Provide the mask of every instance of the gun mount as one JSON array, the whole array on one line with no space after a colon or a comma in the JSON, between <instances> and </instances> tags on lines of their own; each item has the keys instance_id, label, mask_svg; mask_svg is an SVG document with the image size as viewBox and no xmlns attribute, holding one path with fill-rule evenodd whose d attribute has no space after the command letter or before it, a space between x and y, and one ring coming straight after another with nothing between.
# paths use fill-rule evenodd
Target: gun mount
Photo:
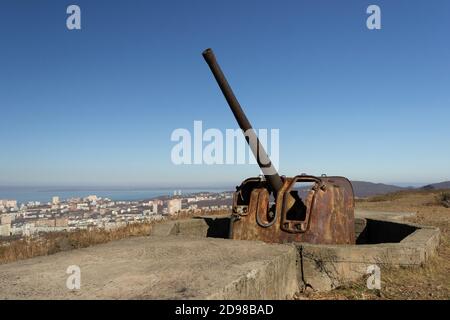
<instances>
[{"instance_id":1,"label":"gun mount","mask_svg":"<svg viewBox=\"0 0 450 320\"><path fill-rule=\"evenodd\" d=\"M212 49L207 49L203 53L204 58L209 66L239 125L242 130L264 176L246 179L236 189L233 199L233 204L229 237L233 239L252 240L261 240L267 242L277 242L282 243L295 241L322 244L355 244L354 217L354 202L353 189L349 180L343 177L312 176L303 174L290 178L279 175L259 140L223 73L216 59ZM297 188L297 184L302 184L301 188ZM302 186L307 184L308 188Z\"/></svg>"}]
</instances>

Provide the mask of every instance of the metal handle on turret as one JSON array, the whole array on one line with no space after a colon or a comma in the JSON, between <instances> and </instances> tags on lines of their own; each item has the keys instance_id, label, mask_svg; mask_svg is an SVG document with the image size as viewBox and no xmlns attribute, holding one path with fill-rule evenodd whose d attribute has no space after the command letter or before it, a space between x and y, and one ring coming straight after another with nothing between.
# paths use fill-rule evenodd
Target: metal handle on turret
<instances>
[{"instance_id":1,"label":"metal handle on turret","mask_svg":"<svg viewBox=\"0 0 450 320\"><path fill-rule=\"evenodd\" d=\"M205 50L202 54L204 58L211 70L222 92L225 97L234 116L245 136L250 147L266 179L275 193L276 193L282 188L283 182L269 158L264 148L261 144L250 123L236 98L215 57L213 50L209 48Z\"/></svg>"}]
</instances>

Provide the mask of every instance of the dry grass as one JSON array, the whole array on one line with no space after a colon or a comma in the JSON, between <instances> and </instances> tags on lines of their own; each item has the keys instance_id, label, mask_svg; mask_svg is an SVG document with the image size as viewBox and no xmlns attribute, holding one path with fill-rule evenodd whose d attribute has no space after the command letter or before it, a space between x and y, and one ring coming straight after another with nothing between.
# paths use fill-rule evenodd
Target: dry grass
<instances>
[{"instance_id":1,"label":"dry grass","mask_svg":"<svg viewBox=\"0 0 450 320\"><path fill-rule=\"evenodd\" d=\"M406 220L414 223L439 227L441 231L441 240L437 256L431 259L425 266L417 268L382 268L381 277L382 285L380 290L367 290L365 279L344 287L325 293L306 292L296 298L301 299L445 299L450 300L450 209L443 206L440 200L442 191L403 191L384 196L375 197L375 201L371 199L357 202L357 208L372 210L406 212L415 212L417 216Z\"/></svg>"},{"instance_id":2,"label":"dry grass","mask_svg":"<svg viewBox=\"0 0 450 320\"><path fill-rule=\"evenodd\" d=\"M358 199L357 202L380 202L391 201L402 198L405 194L407 192L403 191L398 191L400 192L394 192L382 195L379 195L375 196L365 199Z\"/></svg>"},{"instance_id":3,"label":"dry grass","mask_svg":"<svg viewBox=\"0 0 450 320\"><path fill-rule=\"evenodd\" d=\"M442 192L436 197L437 199L438 204L442 205L447 208L450 208L450 192Z\"/></svg>"},{"instance_id":4,"label":"dry grass","mask_svg":"<svg viewBox=\"0 0 450 320\"><path fill-rule=\"evenodd\" d=\"M150 235L153 225L160 222L152 222L136 223L127 225L114 230L106 230L97 228L88 230L81 230L70 232L63 232L47 233L43 234L38 237L31 237L0 243L0 264L3 264L38 256L49 255L62 251L88 247L94 245L100 244L135 236L146 236ZM176 220L194 216L190 213L184 213L168 218L168 220ZM222 210L209 212L210 215L222 214L227 211Z\"/></svg>"},{"instance_id":5,"label":"dry grass","mask_svg":"<svg viewBox=\"0 0 450 320\"><path fill-rule=\"evenodd\" d=\"M149 235L152 227L152 223L141 223L128 225L114 230L93 229L91 230L83 230L68 232L47 233L38 237L26 238L13 241L0 247L0 264L2 264L43 255L50 255L62 251L86 247L134 236L144 236Z\"/></svg>"}]
</instances>

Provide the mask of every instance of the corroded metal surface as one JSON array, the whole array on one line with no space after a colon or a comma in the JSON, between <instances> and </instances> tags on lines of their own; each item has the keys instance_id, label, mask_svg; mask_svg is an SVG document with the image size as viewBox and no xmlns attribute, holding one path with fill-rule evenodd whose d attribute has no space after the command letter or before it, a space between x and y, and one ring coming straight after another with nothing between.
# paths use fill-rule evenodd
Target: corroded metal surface
<instances>
[{"instance_id":1,"label":"corroded metal surface","mask_svg":"<svg viewBox=\"0 0 450 320\"><path fill-rule=\"evenodd\" d=\"M324 177L298 176L293 178L285 178L282 189L278 192L275 202L273 211L269 210L273 207L269 200L269 190L267 184L263 179L253 178L244 181L235 193L233 203L233 218L230 226L232 230L230 234L231 239L254 240L260 240L271 243L302 242L326 244L355 244L354 219L354 203L352 186L346 178L340 177ZM287 194L296 193L291 189L296 182L314 182L313 187L309 190L305 199L300 199L304 205L301 211L292 215L287 199Z\"/></svg>"}]
</instances>

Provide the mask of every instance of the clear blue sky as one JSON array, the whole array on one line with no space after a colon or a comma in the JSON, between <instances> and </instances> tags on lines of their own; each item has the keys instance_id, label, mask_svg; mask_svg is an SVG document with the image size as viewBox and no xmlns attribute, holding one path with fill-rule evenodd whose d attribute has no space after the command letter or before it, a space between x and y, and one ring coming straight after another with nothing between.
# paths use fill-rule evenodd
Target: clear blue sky
<instances>
[{"instance_id":1,"label":"clear blue sky","mask_svg":"<svg viewBox=\"0 0 450 320\"><path fill-rule=\"evenodd\" d=\"M256 165L232 166L174 166L170 159L172 131L177 128L192 128L194 120L202 120L205 128L236 128L235 120L201 56L202 49L213 48L237 96L255 128L280 128L280 172L288 176L300 173L342 175L357 180L404 183L424 183L450 180L450 1L255 1L166 1L61 1L1 0L0 7L0 109L1 118L0 185L184 186L233 185L245 177L260 174ZM66 9L69 4L78 4L82 11L82 31L69 31L66 27ZM371 31L366 28L366 7L371 4L380 5L382 13L382 30Z\"/></svg>"}]
</instances>

